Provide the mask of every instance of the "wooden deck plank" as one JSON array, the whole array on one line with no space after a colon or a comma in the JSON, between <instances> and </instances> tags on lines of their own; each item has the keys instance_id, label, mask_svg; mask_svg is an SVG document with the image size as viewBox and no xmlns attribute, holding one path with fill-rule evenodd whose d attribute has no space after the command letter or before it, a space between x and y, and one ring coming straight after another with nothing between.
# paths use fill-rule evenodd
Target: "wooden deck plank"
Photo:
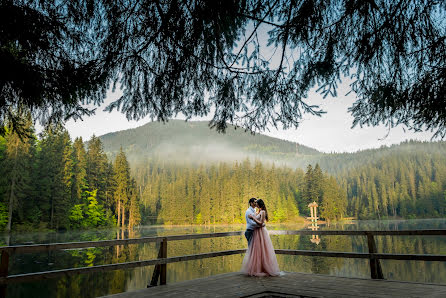
<instances>
[{"instance_id":1,"label":"wooden deck plank","mask_svg":"<svg viewBox=\"0 0 446 298\"><path fill-rule=\"evenodd\" d=\"M372 296L376 297L380 296L385 297L389 296L389 291L398 292L403 287L410 287L410 295L426 296L426 293L432 292L433 293L438 292L446 294L446 286L440 286L443 290L439 291L438 286L434 285L402 282L390 281L385 281L385 287L382 287L382 281L377 280L359 279L352 278L348 280L349 292L353 293L356 295L362 296L366 293L372 293ZM270 288L277 288L284 287L288 288L301 286L299 288L320 292L324 292L327 287L334 292L341 292L345 290L346 284L345 282L340 282L340 280L329 276L314 275L312 278L304 275L300 275L300 278L294 282L288 279L284 282L276 282L275 280L271 280L270 284Z\"/></svg>"},{"instance_id":2,"label":"wooden deck plank","mask_svg":"<svg viewBox=\"0 0 446 298\"><path fill-rule=\"evenodd\" d=\"M269 293L278 297L343 297L402 297L406 298L413 297L446 297L446 285L403 282L395 281L340 277L315 274L286 272L283 276L275 277L251 277L235 272L208 277L144 289L136 291L117 294L108 297L118 298L169 297L180 297L184 298L191 297L262 297Z\"/></svg>"}]
</instances>

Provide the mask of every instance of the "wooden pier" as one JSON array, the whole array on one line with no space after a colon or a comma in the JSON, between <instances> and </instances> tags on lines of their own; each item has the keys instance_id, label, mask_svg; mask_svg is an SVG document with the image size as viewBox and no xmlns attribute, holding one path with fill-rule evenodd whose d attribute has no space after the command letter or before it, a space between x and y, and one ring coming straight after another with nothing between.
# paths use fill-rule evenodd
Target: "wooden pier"
<instances>
[{"instance_id":1,"label":"wooden pier","mask_svg":"<svg viewBox=\"0 0 446 298\"><path fill-rule=\"evenodd\" d=\"M233 250L207 252L198 254L179 256L167 256L167 250L168 242L186 240L238 236L242 235L243 231L137 238L97 241L10 246L0 247L1 256L0 269L0 297L5 297L7 293L7 285L13 283L28 282L80 274L95 273L148 266L155 266L152 276L148 281L148 288L134 293L123 293L123 297L137 295L143 295L134 297L159 296L159 297L176 296L180 293L190 293L186 295L217 297L233 296L244 297L354 297L446 297L446 285L438 285L390 281L384 280L380 259L423 261L446 261L446 255L412 254L393 254L377 252L374 237L387 235L398 236L446 236L446 230L369 231L316 231L300 230L284 231L270 230L270 235L330 235L363 236L367 237L368 253L356 252L319 251L287 249L275 249L276 254L343 258L360 258L369 260L371 279L356 279L312 274L294 273L287 273L283 276L271 278L257 278L244 276L239 273L232 273L169 285L166 285L167 277L167 264L172 263L246 253L244 248ZM11 254L39 252L78 248L99 247L134 244L139 243L159 243L159 250L157 259L134 261L122 263L21 274L9 275L9 258Z\"/></svg>"},{"instance_id":2,"label":"wooden pier","mask_svg":"<svg viewBox=\"0 0 446 298\"><path fill-rule=\"evenodd\" d=\"M105 297L116 298L171 297L191 298L200 297L254 297L258 298L265 297L303 297L307 298L314 297L436 297L446 297L446 285L428 284L380 280L340 277L316 274L285 272L283 276L275 277L251 277L235 272L171 284L112 295Z\"/></svg>"}]
</instances>

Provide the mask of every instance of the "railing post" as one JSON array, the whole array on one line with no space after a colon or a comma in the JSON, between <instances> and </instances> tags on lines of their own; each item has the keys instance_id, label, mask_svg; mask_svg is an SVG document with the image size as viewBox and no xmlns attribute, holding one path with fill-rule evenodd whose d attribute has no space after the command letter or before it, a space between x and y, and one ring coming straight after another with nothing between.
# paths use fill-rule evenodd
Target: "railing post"
<instances>
[{"instance_id":1,"label":"railing post","mask_svg":"<svg viewBox=\"0 0 446 298\"><path fill-rule=\"evenodd\" d=\"M7 277L8 275L9 258L9 254L7 250L3 250L1 254L0 273L0 277ZM0 297L6 297L7 285L8 284L2 284L4 285L0 285Z\"/></svg>"},{"instance_id":2,"label":"railing post","mask_svg":"<svg viewBox=\"0 0 446 298\"><path fill-rule=\"evenodd\" d=\"M157 286L158 280L159 278L160 280L160 285L165 285L166 283L167 271L167 264L157 264L154 269L151 281L147 288ZM167 258L167 239L163 238L161 243L160 241L160 248L158 254L158 259L165 258Z\"/></svg>"},{"instance_id":3,"label":"railing post","mask_svg":"<svg viewBox=\"0 0 446 298\"><path fill-rule=\"evenodd\" d=\"M163 264L159 267L161 268L160 277L160 285L164 285L166 284L167 276L167 264ZM162 256L161 254L161 258L167 258L167 239L165 238L164 237L161 243L161 247L160 249Z\"/></svg>"},{"instance_id":4,"label":"railing post","mask_svg":"<svg viewBox=\"0 0 446 298\"><path fill-rule=\"evenodd\" d=\"M157 286L160 275L160 266L162 266L158 264L156 265L155 265L150 284L147 287L147 288ZM157 259L160 259L162 255L162 243L160 243L160 246L158 254Z\"/></svg>"},{"instance_id":5,"label":"railing post","mask_svg":"<svg viewBox=\"0 0 446 298\"><path fill-rule=\"evenodd\" d=\"M373 279L384 279L379 259L371 258L369 260L370 265L371 277ZM376 245L373 234L369 232L366 232L368 244L368 249L370 254L374 254L377 253Z\"/></svg>"}]
</instances>

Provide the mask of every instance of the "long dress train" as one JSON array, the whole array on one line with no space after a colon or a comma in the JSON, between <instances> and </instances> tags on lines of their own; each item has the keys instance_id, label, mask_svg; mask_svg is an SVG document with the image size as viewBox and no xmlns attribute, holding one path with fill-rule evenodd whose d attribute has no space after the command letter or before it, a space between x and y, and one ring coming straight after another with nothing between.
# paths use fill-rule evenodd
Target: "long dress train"
<instances>
[{"instance_id":1,"label":"long dress train","mask_svg":"<svg viewBox=\"0 0 446 298\"><path fill-rule=\"evenodd\" d=\"M276 276L280 275L280 272L275 253L271 240L266 227L256 228L253 233L253 238L245 256L243 260L241 271L246 274L252 276Z\"/></svg>"}]
</instances>

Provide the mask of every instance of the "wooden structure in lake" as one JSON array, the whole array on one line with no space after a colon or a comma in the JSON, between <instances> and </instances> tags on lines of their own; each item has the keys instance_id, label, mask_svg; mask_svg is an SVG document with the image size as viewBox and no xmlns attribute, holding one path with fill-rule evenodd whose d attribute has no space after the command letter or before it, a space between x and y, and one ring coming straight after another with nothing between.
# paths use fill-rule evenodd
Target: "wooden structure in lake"
<instances>
[{"instance_id":1,"label":"wooden structure in lake","mask_svg":"<svg viewBox=\"0 0 446 298\"><path fill-rule=\"evenodd\" d=\"M310 208L310 212L311 216L306 218L311 220L311 225L309 228L313 231L317 231L319 227L317 223L317 219L318 221L319 217L317 217L317 212L318 204L314 201L307 206ZM313 234L310 240L312 243L319 244L321 239L320 240L319 235L315 234Z\"/></svg>"},{"instance_id":2,"label":"wooden structure in lake","mask_svg":"<svg viewBox=\"0 0 446 298\"><path fill-rule=\"evenodd\" d=\"M148 237L114 240L10 246L0 247L1 256L0 273L0 297L5 297L7 293L7 285L11 283L28 282L79 274L93 273L155 265L152 277L148 283L149 288L132 294L121 294L128 297L165 296L176 293L180 288L184 292L192 287L201 291L191 292L189 296L205 296L214 297L218 294L223 297L227 294L231 296L252 297L367 297L367 290L374 297L393 297L397 296L416 297L446 297L446 285L436 285L390 281L385 281L379 259L423 261L446 261L446 255L406 254L390 254L377 252L374 236L415 236L436 235L446 236L446 230L371 231L311 231L305 230L279 231L271 230L270 235L332 235L363 236L367 237L368 253L278 249L275 254L369 259L371 280L344 278L311 274L291 273L275 278L251 278L235 273L220 275L194 281L185 282L166 286L167 274L167 264L172 263L246 253L246 249L229 250L171 257L167 257L167 246L169 241L238 236L242 235L242 231L154 237ZM78 248L99 247L145 243L159 243L160 247L157 259L94 266L14 275L8 275L9 259L10 254L38 252ZM240 292L237 288L237 284L246 290ZM277 292L281 288L288 288L285 292ZM158 287L158 283L163 287Z\"/></svg>"}]
</instances>

